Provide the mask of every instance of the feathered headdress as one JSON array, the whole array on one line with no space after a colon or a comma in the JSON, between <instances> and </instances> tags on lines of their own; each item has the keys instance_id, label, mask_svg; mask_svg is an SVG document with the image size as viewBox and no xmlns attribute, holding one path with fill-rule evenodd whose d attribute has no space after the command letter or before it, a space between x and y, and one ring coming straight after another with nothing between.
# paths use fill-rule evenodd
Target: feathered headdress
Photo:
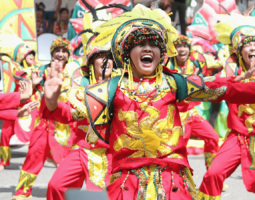
<instances>
[{"instance_id":1,"label":"feathered headdress","mask_svg":"<svg viewBox=\"0 0 255 200\"><path fill-rule=\"evenodd\" d=\"M244 14L244 15L234 13L227 15L218 15L218 19L220 22L215 25L214 26L216 30L219 34L217 37L218 40L224 44L227 44L232 46L237 54L241 53L240 52L241 47L246 43L252 40L255 40L255 17L253 17L249 16L252 11L255 7L250 7Z\"/></svg>"},{"instance_id":2,"label":"feathered headdress","mask_svg":"<svg viewBox=\"0 0 255 200\"><path fill-rule=\"evenodd\" d=\"M173 43L177 38L178 34L175 28L171 25L171 21L169 17L163 10L159 9L152 10L142 5L138 4L134 8L131 12L127 12L122 14L107 22L97 27L95 30L101 34L96 38L98 44L102 45L111 44L111 50L116 64L118 68L123 68L128 71L130 81L132 84L132 77L131 64L128 49L130 50L134 47L136 42L143 41L145 37L156 43L156 44L161 50L162 57L165 55L169 57L177 56L177 52L173 44ZM160 82L163 68L160 63L157 69L156 81Z\"/></svg>"},{"instance_id":3,"label":"feathered headdress","mask_svg":"<svg viewBox=\"0 0 255 200\"><path fill-rule=\"evenodd\" d=\"M23 40L19 38L16 34L11 31L12 30L6 31L0 30L0 53L8 55L11 59L20 64L26 56L27 55L32 52L35 54L34 50L28 47Z\"/></svg>"},{"instance_id":4,"label":"feathered headdress","mask_svg":"<svg viewBox=\"0 0 255 200\"><path fill-rule=\"evenodd\" d=\"M255 41L255 17L251 17L250 14L253 11L254 7L254 5L247 10L245 11L244 15L234 13L226 15L218 15L218 18L220 22L215 25L214 26L216 30L219 34L217 37L218 40L224 44L230 45L229 46L230 50L230 54L236 54L237 59L236 62L240 62L239 63L244 71L246 70L244 65L243 60L241 57L241 50L243 46L247 43L251 41Z\"/></svg>"}]
</instances>

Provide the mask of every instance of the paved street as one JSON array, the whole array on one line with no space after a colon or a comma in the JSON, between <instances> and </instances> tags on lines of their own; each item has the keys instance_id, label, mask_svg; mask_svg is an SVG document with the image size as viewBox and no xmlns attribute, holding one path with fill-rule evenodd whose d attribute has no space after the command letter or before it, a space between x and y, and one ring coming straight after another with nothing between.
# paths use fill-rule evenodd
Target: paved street
<instances>
[{"instance_id":1,"label":"paved street","mask_svg":"<svg viewBox=\"0 0 255 200\"><path fill-rule=\"evenodd\" d=\"M0 200L10 200L13 193L18 182L20 170L24 161L26 154L27 150L27 146L17 149L13 149L12 154L11 165L4 170L0 172ZM222 197L221 200L255 200L255 194L249 193L246 191L242 181L241 172L240 166L231 177L226 180L226 183L229 187L229 189L222 193ZM38 177L33 188L33 198L30 200L41 200L46 199L46 192L47 184L55 169L55 167L51 164L46 162L44 167ZM197 156L189 156L189 160L191 165L195 171L194 174L194 179L196 184L198 188L202 180L203 175L205 172L204 159L202 155Z\"/></svg>"}]
</instances>

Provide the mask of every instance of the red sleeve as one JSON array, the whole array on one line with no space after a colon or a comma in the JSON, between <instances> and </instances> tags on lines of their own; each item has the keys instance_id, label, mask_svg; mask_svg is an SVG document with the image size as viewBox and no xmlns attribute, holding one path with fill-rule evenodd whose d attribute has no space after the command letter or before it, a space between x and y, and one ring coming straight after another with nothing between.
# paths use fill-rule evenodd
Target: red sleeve
<instances>
[{"instance_id":1,"label":"red sleeve","mask_svg":"<svg viewBox=\"0 0 255 200\"><path fill-rule=\"evenodd\" d=\"M13 121L16 120L18 114L18 110L13 110L7 109L9 110L0 110L0 120L8 120L12 121L13 119Z\"/></svg>"},{"instance_id":2,"label":"red sleeve","mask_svg":"<svg viewBox=\"0 0 255 200\"><path fill-rule=\"evenodd\" d=\"M45 119L56 121L57 121L63 124L68 124L72 122L73 122L77 121L75 120L74 119L71 112L72 107L68 102L66 103L59 101L58 103L58 107L53 111L48 110L48 109L45 102L44 95L41 102L40 112L40 116Z\"/></svg>"},{"instance_id":3,"label":"red sleeve","mask_svg":"<svg viewBox=\"0 0 255 200\"><path fill-rule=\"evenodd\" d=\"M185 112L190 110L196 106L200 105L202 103L200 102L191 102L187 101L183 100L185 101L177 102L177 105L179 112Z\"/></svg>"},{"instance_id":4,"label":"red sleeve","mask_svg":"<svg viewBox=\"0 0 255 200\"><path fill-rule=\"evenodd\" d=\"M3 110L17 108L20 104L20 93L16 92L11 92L13 93L6 93L4 94L0 93L0 110Z\"/></svg>"},{"instance_id":5,"label":"red sleeve","mask_svg":"<svg viewBox=\"0 0 255 200\"><path fill-rule=\"evenodd\" d=\"M224 93L216 100L213 102L219 102L223 100L225 100L229 103L238 104L254 104L255 102L255 82L247 82L249 83L238 82L234 81L235 77L231 77L229 78L217 78L215 81L211 82L205 82L205 84L208 88L212 89L216 89L214 93L221 93L222 90L226 89Z\"/></svg>"}]
</instances>

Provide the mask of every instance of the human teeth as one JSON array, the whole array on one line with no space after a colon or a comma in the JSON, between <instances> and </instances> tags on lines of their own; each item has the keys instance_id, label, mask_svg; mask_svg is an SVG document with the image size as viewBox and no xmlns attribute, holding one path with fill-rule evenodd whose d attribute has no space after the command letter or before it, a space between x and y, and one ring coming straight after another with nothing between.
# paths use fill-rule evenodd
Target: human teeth
<instances>
[{"instance_id":1,"label":"human teeth","mask_svg":"<svg viewBox=\"0 0 255 200\"><path fill-rule=\"evenodd\" d=\"M142 59L145 58L151 58L152 60L152 56L148 55L144 55L142 58Z\"/></svg>"}]
</instances>

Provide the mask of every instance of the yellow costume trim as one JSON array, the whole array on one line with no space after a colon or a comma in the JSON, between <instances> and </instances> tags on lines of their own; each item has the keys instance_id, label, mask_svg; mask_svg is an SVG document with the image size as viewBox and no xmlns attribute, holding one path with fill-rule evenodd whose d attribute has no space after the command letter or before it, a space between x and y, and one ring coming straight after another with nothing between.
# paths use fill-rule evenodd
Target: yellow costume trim
<instances>
[{"instance_id":1,"label":"yellow costume trim","mask_svg":"<svg viewBox=\"0 0 255 200\"><path fill-rule=\"evenodd\" d=\"M251 156L252 160L252 162L249 168L249 169L253 169L254 171L255 167L255 144L254 146L255 142L255 136L250 136L249 148L249 152Z\"/></svg>"},{"instance_id":2,"label":"yellow costume trim","mask_svg":"<svg viewBox=\"0 0 255 200\"><path fill-rule=\"evenodd\" d=\"M214 196L208 195L200 191L198 191L197 194L198 200L220 200L221 195L217 196Z\"/></svg>"},{"instance_id":3,"label":"yellow costume trim","mask_svg":"<svg viewBox=\"0 0 255 200\"><path fill-rule=\"evenodd\" d=\"M0 159L2 159L4 164L6 164L8 160L12 159L11 158L11 151L10 147L6 146L0 146Z\"/></svg>"},{"instance_id":4,"label":"yellow costume trim","mask_svg":"<svg viewBox=\"0 0 255 200\"><path fill-rule=\"evenodd\" d=\"M106 154L107 149L106 148L88 149L83 148L86 153L87 153L88 157L88 166L89 178L92 183L99 187L103 189L106 189L105 180L106 174L107 176L108 166L108 162Z\"/></svg>"},{"instance_id":5,"label":"yellow costume trim","mask_svg":"<svg viewBox=\"0 0 255 200\"><path fill-rule=\"evenodd\" d=\"M252 115L245 120L245 124L248 130L248 133L250 133L254 131L254 129L253 125L255 122L255 104L249 104L245 105L240 105L238 108L238 117L241 117L243 113L250 115Z\"/></svg>"},{"instance_id":6,"label":"yellow costume trim","mask_svg":"<svg viewBox=\"0 0 255 200\"><path fill-rule=\"evenodd\" d=\"M131 150L138 150L129 157L143 157L143 156L156 158L157 157L163 156L171 153L172 151L171 146L178 146L179 136L184 136L182 128L178 126L173 127L174 121L173 113L175 109L174 105L169 105L167 114L166 118L159 120L160 115L160 111L157 109L144 103L139 104L141 109L149 115L142 119L138 125L138 116L136 112L132 111L124 111L121 109L119 110L118 117L120 121L126 121L126 129L127 135L122 133L114 143L113 148L114 146L115 151L119 151L124 148L127 148ZM159 156L158 153L161 155Z\"/></svg>"},{"instance_id":7,"label":"yellow costume trim","mask_svg":"<svg viewBox=\"0 0 255 200\"><path fill-rule=\"evenodd\" d=\"M67 124L63 124L59 122L56 122L55 120L54 136L58 143L63 146L68 146L68 141L71 135L71 133L70 126Z\"/></svg>"},{"instance_id":8,"label":"yellow costume trim","mask_svg":"<svg viewBox=\"0 0 255 200\"><path fill-rule=\"evenodd\" d=\"M216 155L216 153L214 153L204 152L204 156L206 164L208 168L210 167Z\"/></svg>"},{"instance_id":9,"label":"yellow costume trim","mask_svg":"<svg viewBox=\"0 0 255 200\"><path fill-rule=\"evenodd\" d=\"M29 115L24 117L18 118L18 121L20 126L24 131L29 132L30 130L30 126L32 122L32 117L30 113Z\"/></svg>"},{"instance_id":10,"label":"yellow costume trim","mask_svg":"<svg viewBox=\"0 0 255 200\"><path fill-rule=\"evenodd\" d=\"M15 191L19 190L23 185L23 190L25 194L27 192L29 188L33 186L37 177L37 175L29 173L25 171L21 170L21 172L19 182L15 190Z\"/></svg>"},{"instance_id":11,"label":"yellow costume trim","mask_svg":"<svg viewBox=\"0 0 255 200\"><path fill-rule=\"evenodd\" d=\"M84 119L84 118L88 118L88 112L87 108L85 104L84 93L84 87L79 86L77 87L73 87L67 91L67 97L70 103L73 105L74 109L71 109L71 112L74 119L78 121Z\"/></svg>"},{"instance_id":12,"label":"yellow costume trim","mask_svg":"<svg viewBox=\"0 0 255 200\"><path fill-rule=\"evenodd\" d=\"M12 198L12 200L23 200L32 198L32 195L27 196L25 195L18 195L17 198Z\"/></svg>"}]
</instances>

